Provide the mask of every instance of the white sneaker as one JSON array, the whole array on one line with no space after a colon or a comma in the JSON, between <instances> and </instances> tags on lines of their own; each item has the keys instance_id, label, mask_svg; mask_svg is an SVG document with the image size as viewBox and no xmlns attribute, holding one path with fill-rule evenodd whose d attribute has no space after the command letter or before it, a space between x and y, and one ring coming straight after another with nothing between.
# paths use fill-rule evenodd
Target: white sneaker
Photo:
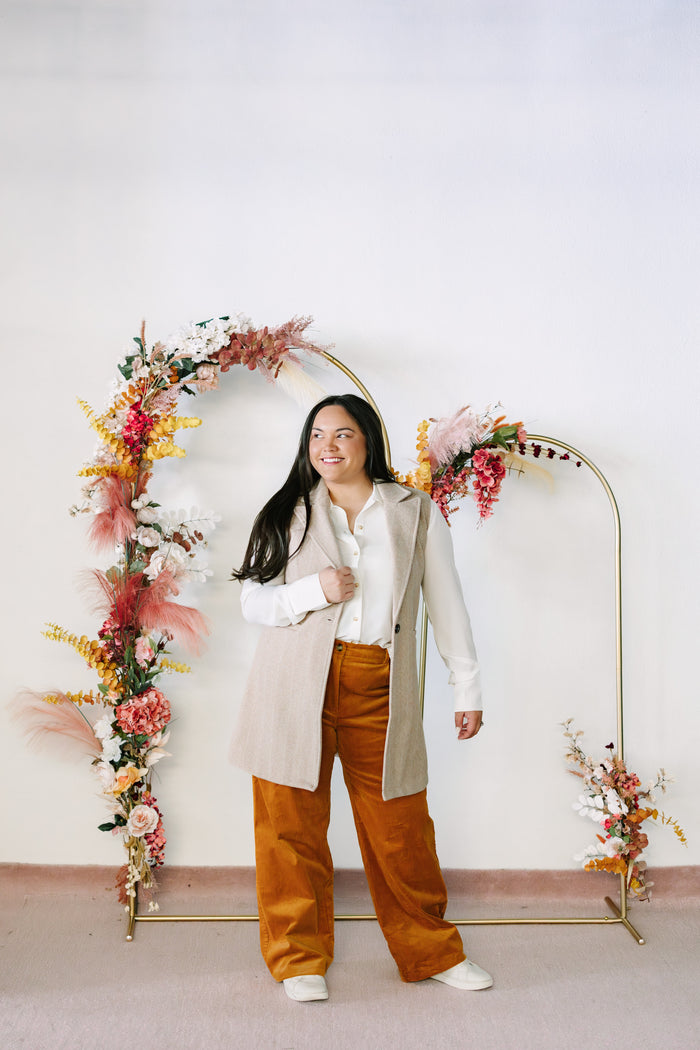
<instances>
[{"instance_id":1,"label":"white sneaker","mask_svg":"<svg viewBox=\"0 0 700 1050\"><path fill-rule=\"evenodd\" d=\"M295 1001L302 1002L328 999L328 988L324 977L320 975L301 975L288 978L283 980L284 989L288 997Z\"/></svg>"},{"instance_id":2,"label":"white sneaker","mask_svg":"<svg viewBox=\"0 0 700 1050\"><path fill-rule=\"evenodd\" d=\"M479 990L491 987L494 982L492 976L476 964L468 960L464 960L446 971L433 975L429 978L456 988L467 990Z\"/></svg>"}]
</instances>

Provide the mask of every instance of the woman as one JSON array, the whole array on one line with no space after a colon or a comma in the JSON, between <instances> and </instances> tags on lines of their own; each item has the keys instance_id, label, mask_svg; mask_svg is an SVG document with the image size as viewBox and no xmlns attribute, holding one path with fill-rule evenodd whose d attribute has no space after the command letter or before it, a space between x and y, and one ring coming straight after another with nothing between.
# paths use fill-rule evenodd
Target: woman
<instances>
[{"instance_id":1,"label":"woman","mask_svg":"<svg viewBox=\"0 0 700 1050\"><path fill-rule=\"evenodd\" d=\"M416 665L416 619L422 586L436 640L456 690L455 722L460 740L474 737L482 724L478 667L446 522L427 494L397 485L387 464L378 416L366 402L354 395L335 395L316 404L304 424L295 461L287 480L256 518L242 567L232 575L244 583L241 598L245 619L263 626L232 745L232 760L253 774L257 885L262 953L272 974L298 1002L328 997L325 974L333 955L333 867L326 836L330 814L330 779L335 753L339 754L351 801L362 856L379 923L404 981L430 978L465 990L490 987L493 978L465 958L458 930L444 919L446 893L435 850L434 833L426 802L427 767Z\"/></svg>"}]
</instances>

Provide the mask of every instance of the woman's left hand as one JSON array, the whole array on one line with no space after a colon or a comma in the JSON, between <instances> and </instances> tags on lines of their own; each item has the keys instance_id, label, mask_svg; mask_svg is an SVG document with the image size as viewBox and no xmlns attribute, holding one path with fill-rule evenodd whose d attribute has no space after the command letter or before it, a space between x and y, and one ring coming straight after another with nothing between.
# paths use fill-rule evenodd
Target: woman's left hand
<instances>
[{"instance_id":1,"label":"woman's left hand","mask_svg":"<svg viewBox=\"0 0 700 1050\"><path fill-rule=\"evenodd\" d=\"M455 725L458 731L458 740L470 739L476 735L481 727L482 723L482 711L460 711L455 713Z\"/></svg>"}]
</instances>

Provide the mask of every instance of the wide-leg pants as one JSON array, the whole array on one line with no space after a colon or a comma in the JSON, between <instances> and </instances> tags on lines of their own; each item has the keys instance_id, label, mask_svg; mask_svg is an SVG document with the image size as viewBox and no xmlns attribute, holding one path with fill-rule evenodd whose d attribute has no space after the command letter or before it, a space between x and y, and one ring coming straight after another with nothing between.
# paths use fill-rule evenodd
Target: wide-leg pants
<instances>
[{"instance_id":1,"label":"wide-leg pants","mask_svg":"<svg viewBox=\"0 0 700 1050\"><path fill-rule=\"evenodd\" d=\"M428 811L425 791L385 801L382 797L382 769L388 714L389 654L382 647L336 642L327 685L322 721L322 755L319 785L313 792L253 778L257 886L261 949L269 970L277 981L300 974L324 974L332 961L334 941L333 898L333 864L327 840L330 811L331 773L335 755L339 754L352 807L362 858L378 920L403 981L418 981L449 968L466 958L457 928L443 919L448 898L435 849L434 827Z\"/></svg>"}]
</instances>

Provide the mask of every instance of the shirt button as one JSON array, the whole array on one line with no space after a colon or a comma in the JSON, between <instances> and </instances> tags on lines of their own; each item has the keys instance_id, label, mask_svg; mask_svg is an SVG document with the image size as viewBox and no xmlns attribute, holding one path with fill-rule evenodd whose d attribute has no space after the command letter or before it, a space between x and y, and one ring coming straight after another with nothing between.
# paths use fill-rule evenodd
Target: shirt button
<instances>
[{"instance_id":1,"label":"shirt button","mask_svg":"<svg viewBox=\"0 0 700 1050\"><path fill-rule=\"evenodd\" d=\"M358 622L359 618L360 617L355 616L354 618L353 616L353 622Z\"/></svg>"},{"instance_id":2,"label":"shirt button","mask_svg":"<svg viewBox=\"0 0 700 1050\"><path fill-rule=\"evenodd\" d=\"M354 587L355 585L355 589L359 588L359 583L355 582Z\"/></svg>"}]
</instances>

